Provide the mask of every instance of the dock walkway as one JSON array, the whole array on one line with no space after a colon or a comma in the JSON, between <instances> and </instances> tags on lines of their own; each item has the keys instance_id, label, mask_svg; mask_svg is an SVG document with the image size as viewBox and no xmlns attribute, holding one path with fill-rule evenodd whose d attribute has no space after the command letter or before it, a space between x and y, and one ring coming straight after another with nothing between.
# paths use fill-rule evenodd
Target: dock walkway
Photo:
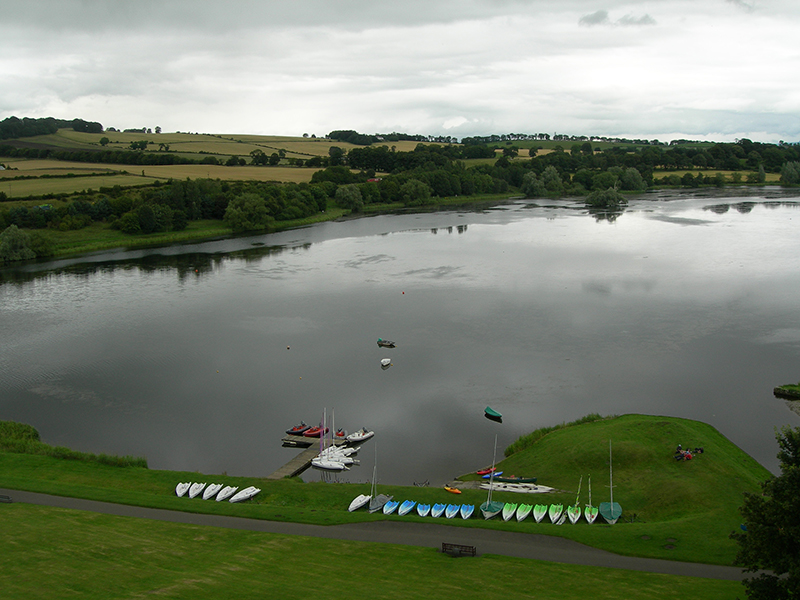
<instances>
[{"instance_id":1,"label":"dock walkway","mask_svg":"<svg viewBox=\"0 0 800 600\"><path fill-rule=\"evenodd\" d=\"M319 438L311 438L287 434L282 440L284 447L305 448L305 449L288 462L265 479L281 479L287 477L294 477L300 475L311 466L311 462L319 453ZM342 439L336 439L332 442L337 446L345 445L346 441Z\"/></svg>"}]
</instances>

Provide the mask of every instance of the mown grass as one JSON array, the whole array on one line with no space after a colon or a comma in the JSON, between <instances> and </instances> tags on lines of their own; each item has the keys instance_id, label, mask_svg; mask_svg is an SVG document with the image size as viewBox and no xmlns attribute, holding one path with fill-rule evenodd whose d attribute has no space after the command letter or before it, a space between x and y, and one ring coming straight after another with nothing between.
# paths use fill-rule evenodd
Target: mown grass
<instances>
[{"instance_id":1,"label":"mown grass","mask_svg":"<svg viewBox=\"0 0 800 600\"><path fill-rule=\"evenodd\" d=\"M731 564L737 548L727 535L740 526L738 511L743 492L756 492L769 473L710 426L694 421L672 418L629 415L617 418L581 424L552 431L529 448L516 453L498 465L504 472L538 476L540 483L560 490L544 497L496 491L492 498L506 502L574 503L579 477L584 475L582 504L588 500L588 475L592 476L593 504L608 500L608 440L612 439L614 456L614 499L623 506L623 516L616 526L579 524L560 526L528 520L523 522L474 519L445 521L449 525L561 536L618 554L718 564ZM360 493L369 493L370 484L331 484L154 470L133 467L124 469L89 462L65 461L49 457L0 452L0 487L166 509L325 525L378 520L432 521L411 515L402 517L346 511L351 500ZM255 485L263 491L246 505L175 497L174 488L179 481L203 481L243 487ZM486 499L487 491L466 488L457 499L442 488L380 486L379 492L428 504L455 502L479 505ZM677 463L671 456L678 442L686 446L703 446L706 451L695 460Z\"/></svg>"},{"instance_id":2,"label":"mown grass","mask_svg":"<svg viewBox=\"0 0 800 600\"><path fill-rule=\"evenodd\" d=\"M3 532L4 550L0 555L4 598L32 600L39 598L135 598L152 595L165 598L214 597L271 598L313 593L318 586L324 594L355 593L378 599L422 599L455 594L460 598L563 600L598 598L711 600L735 597L743 591L741 583L561 564L488 555L470 559L454 559L431 548L311 538L169 523L20 504L0 505L0 528Z\"/></svg>"}]
</instances>

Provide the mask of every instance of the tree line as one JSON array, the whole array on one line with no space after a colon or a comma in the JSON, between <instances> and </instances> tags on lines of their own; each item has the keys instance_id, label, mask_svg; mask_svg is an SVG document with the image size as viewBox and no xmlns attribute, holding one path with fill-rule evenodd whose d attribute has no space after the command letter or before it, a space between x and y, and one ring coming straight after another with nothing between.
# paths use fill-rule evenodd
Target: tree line
<instances>
[{"instance_id":1,"label":"tree line","mask_svg":"<svg viewBox=\"0 0 800 600\"><path fill-rule=\"evenodd\" d=\"M50 134L56 133L59 128L70 128L76 131L92 133L100 133L104 130L99 122L88 122L81 119L65 120L50 117L44 118L18 118L13 116L0 121L0 139L13 139L17 138Z\"/></svg>"}]
</instances>

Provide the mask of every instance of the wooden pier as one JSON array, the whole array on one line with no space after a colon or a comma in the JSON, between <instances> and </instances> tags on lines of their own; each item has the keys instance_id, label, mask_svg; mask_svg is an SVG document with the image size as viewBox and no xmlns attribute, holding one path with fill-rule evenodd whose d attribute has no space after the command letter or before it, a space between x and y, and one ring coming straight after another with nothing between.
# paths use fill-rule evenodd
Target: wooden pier
<instances>
[{"instance_id":1,"label":"wooden pier","mask_svg":"<svg viewBox=\"0 0 800 600\"><path fill-rule=\"evenodd\" d=\"M279 479L298 476L311 467L311 460L319 454L319 438L312 438L301 436L287 434L282 440L283 447L298 448L303 448L305 449L283 466L267 477L267 479ZM332 443L336 446L346 445L346 440L342 439L334 439ZM326 444L330 443L329 439Z\"/></svg>"}]
</instances>

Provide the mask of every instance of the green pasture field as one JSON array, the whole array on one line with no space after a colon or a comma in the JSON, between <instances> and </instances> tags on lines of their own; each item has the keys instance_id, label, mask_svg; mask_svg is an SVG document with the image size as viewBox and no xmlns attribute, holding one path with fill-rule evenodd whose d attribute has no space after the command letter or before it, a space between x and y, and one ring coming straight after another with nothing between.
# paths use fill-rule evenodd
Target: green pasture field
<instances>
[{"instance_id":1,"label":"green pasture field","mask_svg":"<svg viewBox=\"0 0 800 600\"><path fill-rule=\"evenodd\" d=\"M72 194L86 190L97 190L101 187L111 187L117 185L124 187L134 187L146 185L150 185L158 180L165 180L169 178L156 176L145 178L131 174L121 175L110 174L106 176L77 177L63 178L53 177L22 180L0 179L0 191L4 191L9 198L26 198L30 196L39 197L49 194Z\"/></svg>"},{"instance_id":2,"label":"green pasture field","mask_svg":"<svg viewBox=\"0 0 800 600\"><path fill-rule=\"evenodd\" d=\"M584 476L580 504L588 501L588 475L592 476L593 504L608 500L608 439L612 440L614 456L614 499L623 507L623 516L616 525L578 523L560 526L544 523L476 519L446 521L447 525L559 536L623 555L729 565L735 556L736 544L727 537L741 522L738 512L745 492L757 492L770 473L709 425L684 419L635 415L629 415L557 429L497 465L504 473L538 477L539 483L557 489L553 494L541 495L494 491L493 499L505 502L551 503L574 504L580 475ZM295 479L270 480L262 478L164 471L133 467L124 468L95 463L0 451L0 487L10 488L156 508L325 525L380 520L431 522L414 515L399 516L346 511L351 499L362 493L369 493L370 483L349 484L305 483ZM240 505L178 498L173 491L179 481L210 481L243 487L255 485L263 491L251 501ZM379 492L424 503L452 502L480 504L488 498L486 490L465 488L457 499L444 489L379 485ZM705 452L692 461L678 462L671 457L678 442L687 447L704 446ZM477 479L475 475L464 475L462 480ZM276 449L290 459L290 451ZM491 457L492 448L486 447L487 458Z\"/></svg>"},{"instance_id":3,"label":"green pasture field","mask_svg":"<svg viewBox=\"0 0 800 600\"><path fill-rule=\"evenodd\" d=\"M744 587L737 582L675 576L484 555L474 558L453 558L432 548L312 538L170 523L21 504L0 504L0 523L6 551L0 553L4 598L30 600L50 598L136 598L153 595L163 598L217 597L272 598L312 593L320 585L326 594L357 593L375 599L425 599L447 596L484 599L533 598L540 600L583 600L587 598L608 598L682 600L713 600L741 596Z\"/></svg>"}]
</instances>

